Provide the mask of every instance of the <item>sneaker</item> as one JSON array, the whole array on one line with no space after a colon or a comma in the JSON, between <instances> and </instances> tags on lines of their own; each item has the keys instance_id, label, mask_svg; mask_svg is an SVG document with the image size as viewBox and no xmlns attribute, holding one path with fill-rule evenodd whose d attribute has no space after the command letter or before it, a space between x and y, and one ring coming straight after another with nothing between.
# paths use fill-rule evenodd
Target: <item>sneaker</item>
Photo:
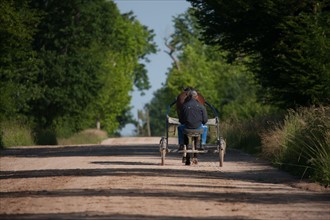
<instances>
[{"instance_id":1,"label":"sneaker","mask_svg":"<svg viewBox=\"0 0 330 220\"><path fill-rule=\"evenodd\" d=\"M184 145L180 145L178 151L180 151L184 150Z\"/></svg>"}]
</instances>

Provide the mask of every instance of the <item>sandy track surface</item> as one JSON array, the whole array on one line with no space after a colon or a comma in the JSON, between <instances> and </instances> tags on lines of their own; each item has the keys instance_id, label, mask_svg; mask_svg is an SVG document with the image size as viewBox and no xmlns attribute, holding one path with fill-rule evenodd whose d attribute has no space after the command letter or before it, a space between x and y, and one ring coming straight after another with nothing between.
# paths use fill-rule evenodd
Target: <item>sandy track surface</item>
<instances>
[{"instance_id":1,"label":"sandy track surface","mask_svg":"<svg viewBox=\"0 0 330 220\"><path fill-rule=\"evenodd\" d=\"M330 191L313 184L304 183L283 172L279 171L263 161L236 150L228 150L225 159L224 167L219 168L217 155L211 153L199 156L199 165L186 166L181 163L181 155L174 153L167 154L165 166L160 166L160 156L158 146L160 138L122 138L105 140L101 145L63 146L42 146L18 147L1 151L0 166L0 219L318 219L330 220Z\"/></svg>"}]
</instances>

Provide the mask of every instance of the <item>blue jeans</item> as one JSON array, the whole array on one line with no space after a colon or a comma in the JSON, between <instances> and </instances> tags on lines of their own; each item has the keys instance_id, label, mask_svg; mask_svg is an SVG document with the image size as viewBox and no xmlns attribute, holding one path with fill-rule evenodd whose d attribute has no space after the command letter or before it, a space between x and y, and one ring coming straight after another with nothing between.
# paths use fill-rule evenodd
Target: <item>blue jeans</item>
<instances>
[{"instance_id":1,"label":"blue jeans","mask_svg":"<svg viewBox=\"0 0 330 220\"><path fill-rule=\"evenodd\" d=\"M183 129L186 127L184 126L186 125L182 124L178 126L178 140L180 145L183 145L184 144ZM203 145L206 144L206 140L207 136L208 128L206 125L202 125L198 128L195 129L197 130L201 128L203 128L204 131L202 135L202 143Z\"/></svg>"}]
</instances>

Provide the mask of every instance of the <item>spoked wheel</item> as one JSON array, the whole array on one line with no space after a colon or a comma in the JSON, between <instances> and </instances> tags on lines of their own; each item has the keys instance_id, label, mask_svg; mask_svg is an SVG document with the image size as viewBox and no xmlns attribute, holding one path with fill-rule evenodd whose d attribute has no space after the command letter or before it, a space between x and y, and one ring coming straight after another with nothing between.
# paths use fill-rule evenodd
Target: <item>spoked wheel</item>
<instances>
[{"instance_id":1,"label":"spoked wheel","mask_svg":"<svg viewBox=\"0 0 330 220\"><path fill-rule=\"evenodd\" d=\"M166 139L163 137L160 141L160 147L161 161L161 165L165 165L165 160L167 148L166 150Z\"/></svg>"},{"instance_id":2,"label":"spoked wheel","mask_svg":"<svg viewBox=\"0 0 330 220\"><path fill-rule=\"evenodd\" d=\"M183 156L182 159L182 163L185 163L186 161L186 156Z\"/></svg>"},{"instance_id":3,"label":"spoked wheel","mask_svg":"<svg viewBox=\"0 0 330 220\"><path fill-rule=\"evenodd\" d=\"M219 151L219 164L221 168L223 166L224 158L224 150L220 148Z\"/></svg>"},{"instance_id":4,"label":"spoked wheel","mask_svg":"<svg viewBox=\"0 0 330 220\"><path fill-rule=\"evenodd\" d=\"M186 156L185 165L191 165L190 156L190 154L187 154Z\"/></svg>"},{"instance_id":5,"label":"spoked wheel","mask_svg":"<svg viewBox=\"0 0 330 220\"><path fill-rule=\"evenodd\" d=\"M166 153L166 149L162 149L161 152L161 165L165 165L165 159Z\"/></svg>"},{"instance_id":6,"label":"spoked wheel","mask_svg":"<svg viewBox=\"0 0 330 220\"><path fill-rule=\"evenodd\" d=\"M218 148L219 148L219 166L222 167L224 162L224 156L226 148L226 144L225 140L221 138Z\"/></svg>"},{"instance_id":7,"label":"spoked wheel","mask_svg":"<svg viewBox=\"0 0 330 220\"><path fill-rule=\"evenodd\" d=\"M197 153L192 153L194 154L190 154L193 156L192 160L192 164L195 165L197 165L198 164ZM196 150L197 146L197 138L193 137L192 140L192 149L195 150Z\"/></svg>"}]
</instances>

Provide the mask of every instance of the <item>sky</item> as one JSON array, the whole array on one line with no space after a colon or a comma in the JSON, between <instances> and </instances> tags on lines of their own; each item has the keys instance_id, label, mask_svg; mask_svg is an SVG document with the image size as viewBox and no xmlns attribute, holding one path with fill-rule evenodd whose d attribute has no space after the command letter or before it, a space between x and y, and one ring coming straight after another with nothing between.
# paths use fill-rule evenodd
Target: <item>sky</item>
<instances>
[{"instance_id":1,"label":"sky","mask_svg":"<svg viewBox=\"0 0 330 220\"><path fill-rule=\"evenodd\" d=\"M158 47L158 51L157 54L149 55L150 63L146 63L146 67L151 87L149 90L145 91L145 95L141 96L139 91L133 91L131 105L133 107L131 111L134 117L137 118L137 111L143 108L145 104L150 102L155 91L161 88L166 79L166 73L171 65L172 61L168 54L164 53L168 50L164 44L164 38L169 37L173 30L173 17L185 12L190 7L190 3L184 0L114 0L121 13L132 11L141 24L146 26L150 29L154 29L155 36L154 40ZM121 132L122 136L133 136L135 127L132 125L128 125Z\"/></svg>"}]
</instances>

